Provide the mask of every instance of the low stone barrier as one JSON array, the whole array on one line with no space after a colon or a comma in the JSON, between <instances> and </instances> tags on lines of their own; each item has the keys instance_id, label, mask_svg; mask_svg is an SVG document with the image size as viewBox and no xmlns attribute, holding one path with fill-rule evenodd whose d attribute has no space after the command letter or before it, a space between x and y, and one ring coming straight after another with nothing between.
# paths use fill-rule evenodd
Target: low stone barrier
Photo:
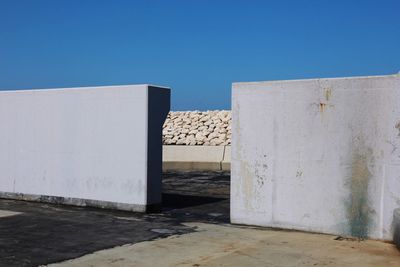
<instances>
[{"instance_id":1,"label":"low stone barrier","mask_svg":"<svg viewBox=\"0 0 400 267\"><path fill-rule=\"evenodd\" d=\"M163 170L167 171L176 170L193 170L216 171L221 170L226 171L230 171L230 155L231 133L231 111L228 110L216 111L171 111L168 115L163 127Z\"/></svg>"},{"instance_id":2,"label":"low stone barrier","mask_svg":"<svg viewBox=\"0 0 400 267\"><path fill-rule=\"evenodd\" d=\"M169 109L170 89L146 85L129 85L125 86L95 87L42 90L0 91L0 124L2 128L0 132L0 197L9 198L111 208L134 211L146 211L161 204L162 140L162 126Z\"/></svg>"},{"instance_id":3,"label":"low stone barrier","mask_svg":"<svg viewBox=\"0 0 400 267\"><path fill-rule=\"evenodd\" d=\"M393 240L393 212L400 204L400 75L395 75L384 76L243 83L233 84L232 95L233 99L231 187L231 219L233 223L245 224L303 230L348 236L389 240Z\"/></svg>"},{"instance_id":4,"label":"low stone barrier","mask_svg":"<svg viewBox=\"0 0 400 267\"><path fill-rule=\"evenodd\" d=\"M198 146L176 145L173 146L169 145L163 145L163 171L188 171L192 170L209 171L230 171L230 165L231 151L230 146L204 146L196 145Z\"/></svg>"}]
</instances>

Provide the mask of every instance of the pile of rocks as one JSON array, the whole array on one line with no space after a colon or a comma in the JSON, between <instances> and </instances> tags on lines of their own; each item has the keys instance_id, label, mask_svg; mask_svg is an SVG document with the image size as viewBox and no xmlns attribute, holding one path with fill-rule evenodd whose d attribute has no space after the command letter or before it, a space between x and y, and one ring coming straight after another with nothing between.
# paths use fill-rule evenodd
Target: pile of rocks
<instances>
[{"instance_id":1,"label":"pile of rocks","mask_svg":"<svg viewBox=\"0 0 400 267\"><path fill-rule=\"evenodd\" d=\"M168 145L231 145L231 112L226 110L220 111L208 111L204 112L198 111L194 111L170 112L163 126L163 144Z\"/></svg>"}]
</instances>

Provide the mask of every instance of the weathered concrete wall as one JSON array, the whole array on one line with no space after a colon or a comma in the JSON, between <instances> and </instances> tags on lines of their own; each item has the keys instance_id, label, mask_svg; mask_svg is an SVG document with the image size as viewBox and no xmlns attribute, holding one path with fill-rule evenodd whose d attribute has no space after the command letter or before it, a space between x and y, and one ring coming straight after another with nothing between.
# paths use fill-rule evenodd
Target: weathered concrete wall
<instances>
[{"instance_id":1,"label":"weathered concrete wall","mask_svg":"<svg viewBox=\"0 0 400 267\"><path fill-rule=\"evenodd\" d=\"M393 212L400 204L400 75L385 76L242 83L233 84L232 166L231 201L231 221L237 223L276 227L389 240L393 239Z\"/></svg>"},{"instance_id":2,"label":"weathered concrete wall","mask_svg":"<svg viewBox=\"0 0 400 267\"><path fill-rule=\"evenodd\" d=\"M169 110L170 90L146 85L130 85L124 86L96 87L42 90L0 91L0 197L17 198L22 199L63 203L77 205L88 205L138 211L143 211L161 202L162 140L162 125Z\"/></svg>"}]
</instances>

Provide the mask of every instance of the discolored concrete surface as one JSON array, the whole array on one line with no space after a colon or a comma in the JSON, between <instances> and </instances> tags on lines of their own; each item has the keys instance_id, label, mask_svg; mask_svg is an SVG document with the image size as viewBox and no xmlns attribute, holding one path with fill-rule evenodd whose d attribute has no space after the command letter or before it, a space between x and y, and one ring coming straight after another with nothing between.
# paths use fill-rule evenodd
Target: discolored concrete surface
<instances>
[{"instance_id":1,"label":"discolored concrete surface","mask_svg":"<svg viewBox=\"0 0 400 267\"><path fill-rule=\"evenodd\" d=\"M186 222L197 221L221 223L229 223L230 191L230 176L228 172L166 172L163 178L163 213L169 216Z\"/></svg>"},{"instance_id":2,"label":"discolored concrete surface","mask_svg":"<svg viewBox=\"0 0 400 267\"><path fill-rule=\"evenodd\" d=\"M144 267L195 266L222 267L263 266L284 267L307 266L328 266L369 267L383 266L392 267L400 265L400 255L396 248L391 244L375 241L340 240L331 235L314 234L299 232L280 231L267 229L261 229L228 225L197 223L189 223L185 225L196 229L196 232L178 236L172 236L168 238L144 242L97 252L77 259L53 265L51 267L104 267L139 266Z\"/></svg>"},{"instance_id":3,"label":"discolored concrete surface","mask_svg":"<svg viewBox=\"0 0 400 267\"><path fill-rule=\"evenodd\" d=\"M158 214L145 214L78 207L63 206L20 201L0 200L0 266L36 266L74 258L100 250L169 236L188 233L195 231L190 227L186 226L181 223L198 221L215 223L226 222L229 218L229 174L219 172L195 173L165 173L163 201L164 203L163 212Z\"/></svg>"},{"instance_id":4,"label":"discolored concrete surface","mask_svg":"<svg viewBox=\"0 0 400 267\"><path fill-rule=\"evenodd\" d=\"M375 241L359 241L328 235L324 235L240 226L229 224L229 173L217 172L164 172L163 186L163 212L156 214L145 214L77 207L73 207L16 201L0 200L0 266L35 266L46 265L62 267L119 266L243 266L400 266L400 254L393 244Z\"/></svg>"}]
</instances>

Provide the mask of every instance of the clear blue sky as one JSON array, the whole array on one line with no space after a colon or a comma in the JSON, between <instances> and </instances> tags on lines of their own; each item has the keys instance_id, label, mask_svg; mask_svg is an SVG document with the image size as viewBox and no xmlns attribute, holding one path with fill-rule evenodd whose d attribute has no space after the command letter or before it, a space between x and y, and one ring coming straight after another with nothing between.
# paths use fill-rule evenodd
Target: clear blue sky
<instances>
[{"instance_id":1,"label":"clear blue sky","mask_svg":"<svg viewBox=\"0 0 400 267\"><path fill-rule=\"evenodd\" d=\"M305 0L291 1L177 1L69 0L25 0L0 0L0 89L17 89L148 83L172 87L172 110L211 109L230 109L230 90L232 82L325 77L392 74L400 71L400 0L352 1Z\"/></svg>"}]
</instances>

